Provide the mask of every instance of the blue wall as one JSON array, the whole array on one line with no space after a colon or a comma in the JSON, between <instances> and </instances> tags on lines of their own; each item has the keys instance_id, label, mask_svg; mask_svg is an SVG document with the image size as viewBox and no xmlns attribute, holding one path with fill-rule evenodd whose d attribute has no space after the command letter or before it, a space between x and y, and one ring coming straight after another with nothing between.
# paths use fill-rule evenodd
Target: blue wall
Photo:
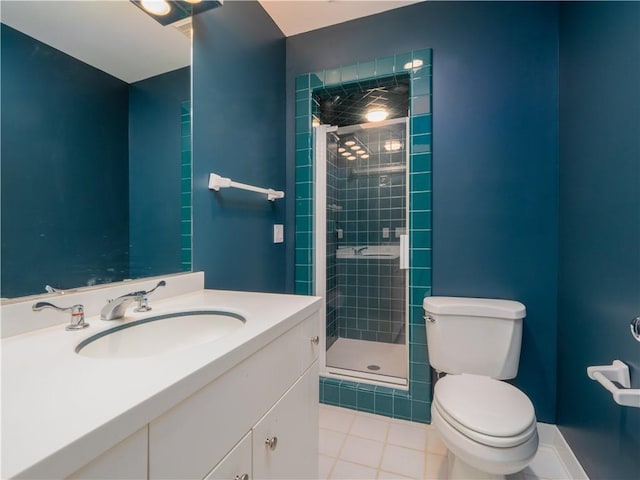
<instances>
[{"instance_id":1,"label":"blue wall","mask_svg":"<svg viewBox=\"0 0 640 480\"><path fill-rule=\"evenodd\" d=\"M129 154L130 244L131 277L152 276L180 272L181 268L181 116L181 103L191 99L190 68L186 67L131 84L129 91L129 129L130 133Z\"/></svg>"},{"instance_id":2,"label":"blue wall","mask_svg":"<svg viewBox=\"0 0 640 480\"><path fill-rule=\"evenodd\" d=\"M607 391L586 376L588 365L607 365L617 358L630 366L634 388L640 388L640 346L629 333L629 321L640 313L640 2L573 3L569 2L560 6L560 235L558 351L558 425L591 479L636 479L640 473L640 409L617 406Z\"/></svg>"},{"instance_id":3,"label":"blue wall","mask_svg":"<svg viewBox=\"0 0 640 480\"><path fill-rule=\"evenodd\" d=\"M423 48L433 48L433 203L433 294L517 299L527 306L520 372L516 382L534 401L539 421L554 422L555 418L556 358L557 233L557 175L558 161L557 114L558 36L557 5L549 3L426 2L377 15L287 38L287 225L294 225L294 83L295 75ZM291 229L287 233L287 290L293 290L294 238Z\"/></svg>"},{"instance_id":4,"label":"blue wall","mask_svg":"<svg viewBox=\"0 0 640 480\"><path fill-rule=\"evenodd\" d=\"M193 136L194 166L193 190L194 206L194 269L206 271L206 288L283 292L285 288L285 248L283 244L273 244L273 223L284 223L284 201L268 202L264 195L229 188L218 193L207 188L209 173L213 172L240 182L282 190L285 186L285 133L282 127L285 121L285 41L281 32L257 2L226 2L223 7L194 16L193 84L194 125Z\"/></svg>"},{"instance_id":5,"label":"blue wall","mask_svg":"<svg viewBox=\"0 0 640 480\"><path fill-rule=\"evenodd\" d=\"M3 24L1 28L2 62L2 153L2 281L1 297L11 297L43 292L45 284L66 288L85 284L89 281L100 283L119 280L128 277L128 85L121 81Z\"/></svg>"}]
</instances>

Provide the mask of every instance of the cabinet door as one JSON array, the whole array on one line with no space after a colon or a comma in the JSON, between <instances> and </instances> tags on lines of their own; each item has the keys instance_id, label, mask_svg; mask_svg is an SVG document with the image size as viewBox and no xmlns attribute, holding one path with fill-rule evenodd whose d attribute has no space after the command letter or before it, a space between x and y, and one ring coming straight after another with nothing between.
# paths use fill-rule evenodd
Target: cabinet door
<instances>
[{"instance_id":1,"label":"cabinet door","mask_svg":"<svg viewBox=\"0 0 640 480\"><path fill-rule=\"evenodd\" d=\"M298 381L258 423L253 430L253 473L255 479L318 479L318 367L316 361L302 378Z\"/></svg>"},{"instance_id":2,"label":"cabinet door","mask_svg":"<svg viewBox=\"0 0 640 480\"><path fill-rule=\"evenodd\" d=\"M252 436L250 431L233 449L205 478L205 480L249 480L253 478L252 473L252 462L251 458L252 448L251 440Z\"/></svg>"},{"instance_id":3,"label":"cabinet door","mask_svg":"<svg viewBox=\"0 0 640 480\"><path fill-rule=\"evenodd\" d=\"M173 480L202 479L282 396L301 375L300 329L296 326L202 389L150 423L149 428L149 478Z\"/></svg>"},{"instance_id":4,"label":"cabinet door","mask_svg":"<svg viewBox=\"0 0 640 480\"><path fill-rule=\"evenodd\" d=\"M146 426L113 447L68 477L72 479L131 480L142 480L147 479L147 464L148 432L147 426Z\"/></svg>"}]
</instances>

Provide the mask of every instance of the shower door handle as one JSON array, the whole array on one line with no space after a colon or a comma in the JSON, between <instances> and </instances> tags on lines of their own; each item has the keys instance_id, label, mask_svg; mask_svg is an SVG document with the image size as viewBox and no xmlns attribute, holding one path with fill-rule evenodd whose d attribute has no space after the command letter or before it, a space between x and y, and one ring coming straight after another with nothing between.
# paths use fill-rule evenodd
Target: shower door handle
<instances>
[{"instance_id":1,"label":"shower door handle","mask_svg":"<svg viewBox=\"0 0 640 480\"><path fill-rule=\"evenodd\" d=\"M400 235L400 263L399 268L402 270L409 268L409 240L407 234L402 234L404 235Z\"/></svg>"}]
</instances>

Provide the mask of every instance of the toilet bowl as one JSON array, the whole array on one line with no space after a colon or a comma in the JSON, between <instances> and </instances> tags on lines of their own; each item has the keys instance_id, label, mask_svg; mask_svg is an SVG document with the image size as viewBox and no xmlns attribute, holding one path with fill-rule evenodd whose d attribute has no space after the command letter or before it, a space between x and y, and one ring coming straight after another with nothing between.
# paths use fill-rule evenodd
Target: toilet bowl
<instances>
[{"instance_id":1,"label":"toilet bowl","mask_svg":"<svg viewBox=\"0 0 640 480\"><path fill-rule=\"evenodd\" d=\"M538 440L536 421L533 406L527 396L516 388L504 382L481 376L467 374L449 375L437 381L431 408L432 424L440 434L443 442L450 452L449 479L500 479L524 469L531 461L537 452Z\"/></svg>"},{"instance_id":2,"label":"toilet bowl","mask_svg":"<svg viewBox=\"0 0 640 480\"><path fill-rule=\"evenodd\" d=\"M517 376L521 344L522 324L526 311L522 303L506 300L448 297L425 297L424 304L429 360L432 367L443 376L435 384L431 410L432 424L449 450L449 479L502 479L525 468L535 456L539 443L534 406L521 390L503 381Z\"/></svg>"}]
</instances>

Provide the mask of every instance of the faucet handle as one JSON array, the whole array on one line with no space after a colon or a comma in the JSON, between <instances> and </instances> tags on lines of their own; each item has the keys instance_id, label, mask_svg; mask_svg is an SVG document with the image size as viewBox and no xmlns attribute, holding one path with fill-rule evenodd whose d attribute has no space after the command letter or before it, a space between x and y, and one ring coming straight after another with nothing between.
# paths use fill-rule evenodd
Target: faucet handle
<instances>
[{"instance_id":1,"label":"faucet handle","mask_svg":"<svg viewBox=\"0 0 640 480\"><path fill-rule=\"evenodd\" d=\"M158 283L155 287L150 290L143 293L144 297L145 296L153 292L158 288L162 286L162 287L166 286L166 281L163 280L159 282Z\"/></svg>"},{"instance_id":2,"label":"faucet handle","mask_svg":"<svg viewBox=\"0 0 640 480\"><path fill-rule=\"evenodd\" d=\"M65 327L67 331L84 329L91 324L85 323L84 310L84 306L81 304L76 304L69 307L60 307L48 302L38 302L32 305L32 311L39 311L45 308L51 308L60 311L69 311L71 315L70 324Z\"/></svg>"},{"instance_id":3,"label":"faucet handle","mask_svg":"<svg viewBox=\"0 0 640 480\"><path fill-rule=\"evenodd\" d=\"M136 312L147 312L153 309L149 306L148 301L147 295L153 292L158 288L162 286L166 286L166 281L162 280L152 289L147 291L135 292L135 298L139 305L133 310Z\"/></svg>"},{"instance_id":4,"label":"faucet handle","mask_svg":"<svg viewBox=\"0 0 640 480\"><path fill-rule=\"evenodd\" d=\"M140 296L136 298L138 305L134 310L136 312L147 312L153 309L148 304L148 299L145 294L145 296Z\"/></svg>"}]
</instances>

